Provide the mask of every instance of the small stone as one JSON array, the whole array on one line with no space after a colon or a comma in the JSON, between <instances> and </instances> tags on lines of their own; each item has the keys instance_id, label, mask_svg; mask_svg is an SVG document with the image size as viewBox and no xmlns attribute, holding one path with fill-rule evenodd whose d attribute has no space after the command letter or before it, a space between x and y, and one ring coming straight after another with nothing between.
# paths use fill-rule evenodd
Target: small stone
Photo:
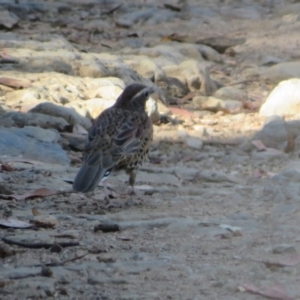
<instances>
[{"instance_id":1,"label":"small stone","mask_svg":"<svg viewBox=\"0 0 300 300\"><path fill-rule=\"evenodd\" d=\"M63 250L63 247L56 243L52 245L50 249L50 252L59 253Z\"/></svg>"},{"instance_id":2,"label":"small stone","mask_svg":"<svg viewBox=\"0 0 300 300\"><path fill-rule=\"evenodd\" d=\"M47 277L52 277L53 273L51 269L50 268L50 267L43 265L42 267L41 274L42 276Z\"/></svg>"},{"instance_id":3,"label":"small stone","mask_svg":"<svg viewBox=\"0 0 300 300\"><path fill-rule=\"evenodd\" d=\"M277 245L273 247L272 252L275 254L280 254L291 253L295 253L297 252L294 246L289 244L280 244L282 245Z\"/></svg>"},{"instance_id":4,"label":"small stone","mask_svg":"<svg viewBox=\"0 0 300 300\"><path fill-rule=\"evenodd\" d=\"M217 90L213 95L213 97L224 100L234 100L241 101L245 99L246 95L245 91L239 89L235 87L233 87L227 86L229 87L224 87L220 89Z\"/></svg>"},{"instance_id":5,"label":"small stone","mask_svg":"<svg viewBox=\"0 0 300 300\"><path fill-rule=\"evenodd\" d=\"M203 141L202 143L201 139L194 137L189 136L185 138L185 139L187 146L188 146L195 149L200 150L201 150L203 146Z\"/></svg>"}]
</instances>

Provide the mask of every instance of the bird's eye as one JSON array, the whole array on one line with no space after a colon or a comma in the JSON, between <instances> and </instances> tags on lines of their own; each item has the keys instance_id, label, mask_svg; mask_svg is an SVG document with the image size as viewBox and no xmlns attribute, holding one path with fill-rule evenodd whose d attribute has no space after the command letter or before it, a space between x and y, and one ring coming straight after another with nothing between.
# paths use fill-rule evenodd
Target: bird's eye
<instances>
[{"instance_id":1,"label":"bird's eye","mask_svg":"<svg viewBox=\"0 0 300 300\"><path fill-rule=\"evenodd\" d=\"M144 94L147 99L149 96L149 92L147 91L145 91Z\"/></svg>"}]
</instances>

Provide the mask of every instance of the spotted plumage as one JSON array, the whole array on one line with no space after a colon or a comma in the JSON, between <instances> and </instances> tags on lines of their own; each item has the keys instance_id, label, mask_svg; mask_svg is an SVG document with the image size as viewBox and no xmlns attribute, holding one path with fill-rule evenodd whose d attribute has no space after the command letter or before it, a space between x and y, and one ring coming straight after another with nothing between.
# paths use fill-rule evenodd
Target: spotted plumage
<instances>
[{"instance_id":1,"label":"spotted plumage","mask_svg":"<svg viewBox=\"0 0 300 300\"><path fill-rule=\"evenodd\" d=\"M152 122L145 111L145 105L150 94L154 92L152 88L147 87L144 85L135 83L127 86L114 105L102 112L94 122L88 133L88 139L83 152L83 163L73 183L73 190L80 192L88 192L94 190L100 181L104 181L105 193L106 198L108 198L105 181L113 170L117 170L124 169L129 175L129 182L134 193L134 185L137 171L139 167L147 157L151 143L153 134Z\"/></svg>"}]
</instances>

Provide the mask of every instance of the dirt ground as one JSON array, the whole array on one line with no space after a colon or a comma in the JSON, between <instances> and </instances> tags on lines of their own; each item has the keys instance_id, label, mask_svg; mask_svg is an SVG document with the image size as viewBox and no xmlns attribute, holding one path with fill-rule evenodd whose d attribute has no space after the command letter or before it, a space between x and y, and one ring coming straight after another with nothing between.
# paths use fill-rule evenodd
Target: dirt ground
<instances>
[{"instance_id":1,"label":"dirt ground","mask_svg":"<svg viewBox=\"0 0 300 300\"><path fill-rule=\"evenodd\" d=\"M15 194L24 195L18 200L0 199L2 218L9 217L27 222L34 220L37 228L20 229L1 227L0 236L7 239L0 243L0 299L146 299L221 300L290 299L300 299L299 193L298 180L280 176L282 169L299 164L299 152L273 154L255 151L248 140L265 123L258 113L258 108L276 84L259 75L260 62L266 56L278 57L283 61L293 61L299 59L300 23L285 21L298 12L288 11L292 1L186 1L197 11L203 9L198 22L188 14L184 17L157 24L148 23L136 24L129 28L116 26L103 33L94 32L93 37L71 24L75 15L103 11L103 7L96 5L91 1L44 1L53 5L61 3L70 7L58 13L36 12L30 16L35 22L23 18L11 31L34 40L35 34L40 33L61 35L81 51L98 53L103 52L111 53L129 43L128 34L138 35L140 40L148 46L162 44L163 38L174 33L185 38L200 39L211 37L245 38L247 42L231 47L235 50L221 54L224 62L215 64L210 75L225 86L235 85L247 93L247 97L257 106L253 110L245 109L235 114L220 112L207 114L200 118L194 118L181 112L175 118L180 121L175 125L170 123L155 125L155 136L149 160L141 169L137 177L138 196L132 201L126 194L126 174L115 174L108 181L115 197L112 201L114 208L106 209L102 207L104 194L102 187L89 194L64 193L24 200L26 193L42 187L64 192L71 187L67 180L73 178L80 165L76 159L82 155L77 151L69 151L68 155L74 158L70 166L31 161L8 161L13 170L2 168L3 184ZM203 146L200 151L180 141L164 139L164 133L204 126L213 138L202 139ZM115 224L108 233L97 229L99 224ZM131 3L158 3L153 1L123 1L129 12ZM31 244L33 249L11 244L11 240ZM113 18L113 13L105 16L107 22ZM174 2L173 11L182 7ZM187 102L181 109L190 109Z\"/></svg>"}]
</instances>

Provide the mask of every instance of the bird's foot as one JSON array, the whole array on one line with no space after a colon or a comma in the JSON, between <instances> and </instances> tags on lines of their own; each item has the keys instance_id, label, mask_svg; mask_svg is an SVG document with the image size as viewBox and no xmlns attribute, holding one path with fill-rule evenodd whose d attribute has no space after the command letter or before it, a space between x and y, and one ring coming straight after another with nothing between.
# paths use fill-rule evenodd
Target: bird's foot
<instances>
[{"instance_id":1,"label":"bird's foot","mask_svg":"<svg viewBox=\"0 0 300 300\"><path fill-rule=\"evenodd\" d=\"M133 198L135 195L136 197L136 192L134 186L132 186L129 191L128 194Z\"/></svg>"},{"instance_id":2,"label":"bird's foot","mask_svg":"<svg viewBox=\"0 0 300 300\"><path fill-rule=\"evenodd\" d=\"M130 196L128 200L125 203L126 206L136 206L141 204L142 203L141 199L138 199L138 197L134 188L135 187L131 187L131 188L128 193L129 197Z\"/></svg>"}]
</instances>

